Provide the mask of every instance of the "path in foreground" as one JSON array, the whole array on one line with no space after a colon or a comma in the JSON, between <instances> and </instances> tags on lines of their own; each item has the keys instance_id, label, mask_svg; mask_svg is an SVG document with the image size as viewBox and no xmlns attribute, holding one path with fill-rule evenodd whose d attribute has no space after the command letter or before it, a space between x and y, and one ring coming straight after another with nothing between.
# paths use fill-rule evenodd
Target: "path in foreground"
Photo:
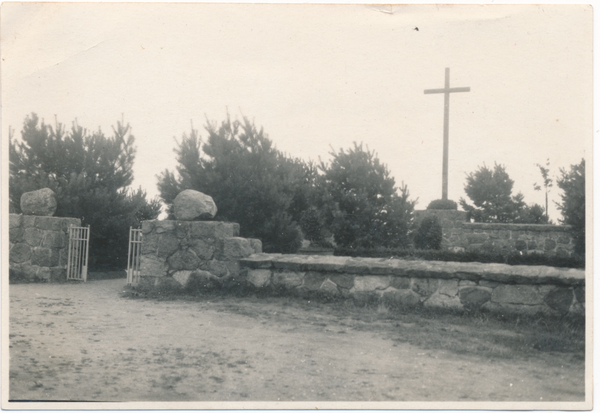
<instances>
[{"instance_id":1,"label":"path in foreground","mask_svg":"<svg viewBox=\"0 0 600 413\"><path fill-rule=\"evenodd\" d=\"M200 300L191 302L125 298L120 296L125 280L108 280L76 284L23 284L10 286L10 400L151 401L467 401L571 401L584 399L584 361L565 353L539 353L532 356L487 357L461 354L441 349L427 350L403 342L402 335L420 326L396 323L392 320L366 322L347 316L328 314L278 299L261 301L235 298L218 299L216 303Z\"/></svg>"}]
</instances>

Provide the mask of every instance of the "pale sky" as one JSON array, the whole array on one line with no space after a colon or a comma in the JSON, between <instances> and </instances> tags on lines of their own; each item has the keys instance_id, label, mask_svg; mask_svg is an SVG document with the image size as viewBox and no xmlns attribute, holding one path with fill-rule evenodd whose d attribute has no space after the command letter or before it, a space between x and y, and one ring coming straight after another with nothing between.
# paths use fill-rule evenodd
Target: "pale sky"
<instances>
[{"instance_id":1,"label":"pale sky","mask_svg":"<svg viewBox=\"0 0 600 413\"><path fill-rule=\"evenodd\" d=\"M234 117L247 116L263 127L278 149L298 158L328 160L330 148L350 148L353 141L363 142L387 164L398 185L405 181L413 198L420 198L416 209L424 209L431 200L441 198L443 95L425 95L422 91L444 86L444 68L450 67L450 87L471 87L471 92L450 95L450 123L449 198L458 201L464 195L465 174L485 164L503 163L515 183L513 193L523 192L526 202L544 204L544 194L533 190L534 183L542 183L536 164L550 159L552 175L585 157L591 161L592 119L592 10L590 6L422 5L397 6L351 5L100 4L47 3L3 4L2 9L2 135L7 138L9 125L19 133L25 116L33 111L52 124L55 116L68 126L76 117L79 124L95 131L99 126L108 134L122 113L132 127L137 146L134 187L142 186L151 197L158 195L156 174L175 167L174 139L189 131L191 119L203 138L205 118L220 122L228 111ZM551 202L550 216L556 222L560 216ZM560 199L556 185L550 194L551 201Z\"/></svg>"}]
</instances>

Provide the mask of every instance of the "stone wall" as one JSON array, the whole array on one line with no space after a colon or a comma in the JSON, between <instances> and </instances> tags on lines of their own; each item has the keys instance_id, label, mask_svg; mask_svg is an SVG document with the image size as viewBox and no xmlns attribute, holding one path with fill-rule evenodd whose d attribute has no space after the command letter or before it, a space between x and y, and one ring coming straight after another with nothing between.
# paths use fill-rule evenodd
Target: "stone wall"
<instances>
[{"instance_id":1,"label":"stone wall","mask_svg":"<svg viewBox=\"0 0 600 413\"><path fill-rule=\"evenodd\" d=\"M442 226L443 234L442 248L457 251L472 251L481 250L491 252L500 252L519 251L523 253L536 253L549 255L570 256L574 249L574 243L571 226L523 224L506 224L474 223L466 222L466 212L462 211L442 210L426 210L422 211L415 211L415 221L417 225L425 216L434 215L438 217Z\"/></svg>"},{"instance_id":2,"label":"stone wall","mask_svg":"<svg viewBox=\"0 0 600 413\"><path fill-rule=\"evenodd\" d=\"M9 263L11 278L33 281L60 282L66 280L66 267L68 255L68 227L73 226L81 226L81 220L74 218L9 214Z\"/></svg>"},{"instance_id":3,"label":"stone wall","mask_svg":"<svg viewBox=\"0 0 600 413\"><path fill-rule=\"evenodd\" d=\"M567 314L583 316L585 312L585 270L567 269L539 266L511 266L503 264L460 263L450 262L407 261L394 259L362 258L269 254L255 254L240 260L240 279L254 288L303 295L320 295L351 299L360 304L382 304L392 308L427 307L453 309L463 311L481 310L504 315L515 314L561 316Z\"/></svg>"},{"instance_id":4,"label":"stone wall","mask_svg":"<svg viewBox=\"0 0 600 413\"><path fill-rule=\"evenodd\" d=\"M262 252L262 242L257 239L239 238L239 224L211 221L152 220L142 222L142 246L140 262L140 288L180 288L191 283L199 283L205 287L235 282L239 273L239 260L253 254Z\"/></svg>"}]
</instances>

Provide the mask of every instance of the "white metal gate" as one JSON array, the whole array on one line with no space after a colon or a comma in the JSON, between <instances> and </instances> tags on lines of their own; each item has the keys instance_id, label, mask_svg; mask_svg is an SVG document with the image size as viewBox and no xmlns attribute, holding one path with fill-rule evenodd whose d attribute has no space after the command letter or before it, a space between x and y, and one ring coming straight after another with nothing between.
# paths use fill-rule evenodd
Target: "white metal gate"
<instances>
[{"instance_id":1,"label":"white metal gate","mask_svg":"<svg viewBox=\"0 0 600 413\"><path fill-rule=\"evenodd\" d=\"M69 229L69 240L67 264L67 280L80 280L87 281L89 245L90 227L77 227L71 226Z\"/></svg>"},{"instance_id":2,"label":"white metal gate","mask_svg":"<svg viewBox=\"0 0 600 413\"><path fill-rule=\"evenodd\" d=\"M128 258L127 271L127 284L136 284L139 282L140 272L140 261L142 242L142 229L134 229L130 227L129 244Z\"/></svg>"}]
</instances>

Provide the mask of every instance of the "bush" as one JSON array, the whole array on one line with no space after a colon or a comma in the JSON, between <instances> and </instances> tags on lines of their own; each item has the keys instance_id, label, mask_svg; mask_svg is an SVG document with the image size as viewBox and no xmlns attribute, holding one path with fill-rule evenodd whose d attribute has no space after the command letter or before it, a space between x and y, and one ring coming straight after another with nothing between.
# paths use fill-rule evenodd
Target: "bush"
<instances>
[{"instance_id":1,"label":"bush","mask_svg":"<svg viewBox=\"0 0 600 413\"><path fill-rule=\"evenodd\" d=\"M423 218L417 231L414 238L415 247L418 249L432 250L439 250L441 247L443 235L441 224L436 216L428 216Z\"/></svg>"},{"instance_id":2,"label":"bush","mask_svg":"<svg viewBox=\"0 0 600 413\"><path fill-rule=\"evenodd\" d=\"M561 223L572 226L575 231L575 252L583 256L585 255L585 218L586 214L585 205L586 201L585 186L585 161L583 158L580 163L575 165L571 165L570 170L565 170L561 168L561 177L557 180L557 184L563 192L561 195L561 203L557 203L558 208L561 212L563 217Z\"/></svg>"},{"instance_id":3,"label":"bush","mask_svg":"<svg viewBox=\"0 0 600 413\"><path fill-rule=\"evenodd\" d=\"M428 210L457 210L457 204L454 200L450 200L436 199L438 200L431 201L427 207Z\"/></svg>"},{"instance_id":4,"label":"bush","mask_svg":"<svg viewBox=\"0 0 600 413\"><path fill-rule=\"evenodd\" d=\"M543 254L534 254L522 255L517 251L512 251L508 253L501 253L474 251L455 252L444 250L395 249L393 248L347 248L337 247L334 252L335 256L365 257L372 258L395 258L409 260L443 261L454 262L502 263L512 265L542 265L554 267L577 268L585 268L585 258L578 256L567 257L553 256L547 256Z\"/></svg>"}]
</instances>

